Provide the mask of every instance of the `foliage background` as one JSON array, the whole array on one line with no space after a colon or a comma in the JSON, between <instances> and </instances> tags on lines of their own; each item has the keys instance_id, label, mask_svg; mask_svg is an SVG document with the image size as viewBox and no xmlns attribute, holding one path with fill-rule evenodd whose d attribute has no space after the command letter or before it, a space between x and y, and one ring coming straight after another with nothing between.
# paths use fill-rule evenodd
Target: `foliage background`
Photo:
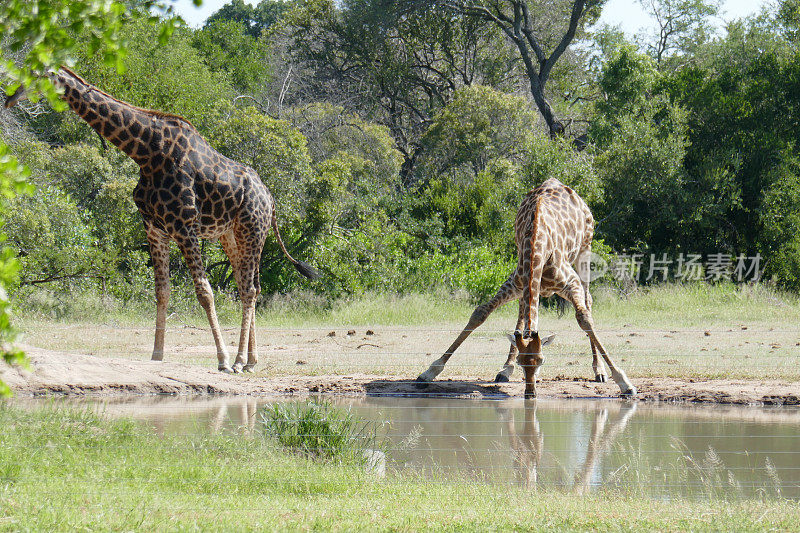
<instances>
[{"instance_id":1,"label":"foliage background","mask_svg":"<svg viewBox=\"0 0 800 533\"><path fill-rule=\"evenodd\" d=\"M764 255L767 282L800 291L800 125L800 72L797 6L791 1L778 2L759 15L717 31L707 22L718 7L717 2L662 0L646 4L672 25L666 37L643 35L631 43L617 29L591 26L603 4L594 3L579 25L574 41L550 72L544 94L566 131L553 138L534 102L520 52L495 25L462 11L410 9L407 2L368 0L263 0L254 6L233 0L198 29L188 28L164 7L153 15L152 2L53 2L55 22L9 26L1 45L5 80L10 92L21 82L47 97L0 113L0 163L3 167L7 245L0 273L13 298L27 309L59 316L69 312L68 295L79 291L116 304L153 298L147 243L130 194L138 178L137 167L113 148L109 148L30 73L49 65L72 64L84 78L125 101L186 116L221 153L254 167L276 197L280 227L292 254L314 264L323 274L319 282L304 281L289 268L271 239L263 254L261 276L265 294L316 294L328 301L372 291L393 293L444 292L465 294L477 302L490 296L514 268L513 218L525 192L552 176L577 189L595 212L597 251L606 256L615 253ZM543 11L541 2L528 1L538 15L533 30L548 47L559 42L573 3L564 0ZM203 243L212 285L235 296L231 270L218 243ZM173 249L174 307L192 303L191 284L180 256ZM25 2L10 2L4 20L26 20ZM34 187L27 196L11 198L26 177Z\"/></svg>"}]
</instances>

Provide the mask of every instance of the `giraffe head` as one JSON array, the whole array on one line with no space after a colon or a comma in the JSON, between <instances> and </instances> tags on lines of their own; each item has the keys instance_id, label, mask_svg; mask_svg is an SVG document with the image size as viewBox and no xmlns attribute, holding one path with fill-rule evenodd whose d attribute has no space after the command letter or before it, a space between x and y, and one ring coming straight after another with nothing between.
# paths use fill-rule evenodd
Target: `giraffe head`
<instances>
[{"instance_id":1,"label":"giraffe head","mask_svg":"<svg viewBox=\"0 0 800 533\"><path fill-rule=\"evenodd\" d=\"M525 399L536 397L535 377L544 360L541 353L542 347L552 342L555 335L551 335L542 339L537 332L533 332L516 330L513 336L508 335L510 339L518 349L517 361L524 373L525 389Z\"/></svg>"},{"instance_id":2,"label":"giraffe head","mask_svg":"<svg viewBox=\"0 0 800 533\"><path fill-rule=\"evenodd\" d=\"M552 334L542 339L537 332L525 332L525 335L521 330L516 330L513 335L507 335L512 344L516 345L520 355L532 355L541 357L541 351L542 347L548 345L553 341L555 334Z\"/></svg>"},{"instance_id":3,"label":"giraffe head","mask_svg":"<svg viewBox=\"0 0 800 533\"><path fill-rule=\"evenodd\" d=\"M24 98L26 94L25 88L21 85L12 95L6 97L4 104L4 108L8 109L12 107L17 104L20 100Z\"/></svg>"},{"instance_id":4,"label":"giraffe head","mask_svg":"<svg viewBox=\"0 0 800 533\"><path fill-rule=\"evenodd\" d=\"M19 102L27 97L27 91L24 85L20 85L13 94L7 95L4 104L4 109L9 109L15 106ZM56 70L51 69L44 74L52 80L55 83ZM38 71L33 71L34 77L42 77L42 74Z\"/></svg>"}]
</instances>

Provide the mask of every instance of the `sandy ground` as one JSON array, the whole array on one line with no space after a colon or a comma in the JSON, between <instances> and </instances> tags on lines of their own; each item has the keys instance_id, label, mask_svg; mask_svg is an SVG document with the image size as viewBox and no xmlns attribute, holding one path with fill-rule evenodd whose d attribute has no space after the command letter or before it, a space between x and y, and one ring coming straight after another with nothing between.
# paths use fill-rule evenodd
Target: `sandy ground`
<instances>
[{"instance_id":1,"label":"sandy ground","mask_svg":"<svg viewBox=\"0 0 800 533\"><path fill-rule=\"evenodd\" d=\"M170 361L161 362L115 357L100 357L24 346L30 362L30 369L0 367L0 377L19 395L81 395L214 394L271 396L282 395L305 395L317 393L353 396L375 395L382 396L418 396L423 395L474 398L522 397L523 386L517 374L510 383L496 384L483 377L463 375L442 379L420 390L414 382L393 375L365 373L304 375L227 375L209 367ZM639 391L638 399L644 401L721 403L726 404L800 404L800 382L754 379L745 380L653 378L632 378ZM539 396L545 398L600 398L618 395L618 389L614 383L594 383L582 378L561 376L553 378L546 377L537 385Z\"/></svg>"}]
</instances>

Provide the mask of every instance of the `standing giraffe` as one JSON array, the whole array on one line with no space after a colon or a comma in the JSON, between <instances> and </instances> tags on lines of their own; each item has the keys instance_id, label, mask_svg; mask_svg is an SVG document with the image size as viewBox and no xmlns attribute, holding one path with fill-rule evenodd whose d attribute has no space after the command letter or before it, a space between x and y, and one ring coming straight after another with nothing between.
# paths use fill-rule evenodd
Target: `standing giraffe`
<instances>
[{"instance_id":1,"label":"standing giraffe","mask_svg":"<svg viewBox=\"0 0 800 533\"><path fill-rule=\"evenodd\" d=\"M175 240L192 275L196 295L208 318L216 346L219 370L226 372L252 371L257 362L254 316L256 299L260 293L259 267L262 249L271 226L283 252L301 274L311 279L318 276L310 266L291 257L279 234L273 197L253 169L226 158L213 149L188 120L176 115L136 107L115 98L91 85L69 69L63 68L49 74L52 83L64 91L63 98L71 108L99 134L111 142L140 166L140 178L134 190L134 200L143 219L153 263L157 304L155 337L152 360L163 360L166 313L170 293L169 274L169 242ZM200 238L219 240L232 265L243 308L243 313L237 357L231 368L217 318L212 290L203 265L199 243ZM5 101L5 108L12 107L25 93L19 90ZM247 364L243 359L247 349Z\"/></svg>"},{"instance_id":2,"label":"standing giraffe","mask_svg":"<svg viewBox=\"0 0 800 533\"><path fill-rule=\"evenodd\" d=\"M535 377L542 363L541 348L551 342L554 336L541 339L538 332L538 298L557 294L574 305L578 324L589 336L593 357L593 367L596 381L603 382L607 380L602 364L598 359L598 351L608 366L623 395L635 395L636 390L623 371L615 366L595 334L591 314L592 299L589 290L589 263L594 222L589 208L579 195L556 179L551 178L529 193L523 201L515 219L515 237L518 253L518 266L490 301L477 307L472 314L467 325L443 355L432 363L416 380L423 386L437 377L454 352L471 333L484 322L495 309L512 300L519 299L519 315L507 361L496 377L497 382L508 381L513 372L515 356L524 372L525 397L535 397Z\"/></svg>"}]
</instances>

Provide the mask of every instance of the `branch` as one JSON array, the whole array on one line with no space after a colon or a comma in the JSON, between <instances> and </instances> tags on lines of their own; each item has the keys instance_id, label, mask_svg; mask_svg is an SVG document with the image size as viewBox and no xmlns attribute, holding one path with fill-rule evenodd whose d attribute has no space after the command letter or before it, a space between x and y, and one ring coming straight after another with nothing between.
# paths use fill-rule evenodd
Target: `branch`
<instances>
[{"instance_id":1,"label":"branch","mask_svg":"<svg viewBox=\"0 0 800 533\"><path fill-rule=\"evenodd\" d=\"M530 16L527 3L523 1L519 3L522 5L522 9L524 20L523 32L529 44L535 53L540 65L544 64L548 60L537 40L530 25Z\"/></svg>"},{"instance_id":2,"label":"branch","mask_svg":"<svg viewBox=\"0 0 800 533\"><path fill-rule=\"evenodd\" d=\"M543 84L548 78L551 70L556 62L564 52L574 38L578 24L584 12L585 0L574 0L573 7L568 29L551 55L542 65L540 74L540 78Z\"/></svg>"},{"instance_id":3,"label":"branch","mask_svg":"<svg viewBox=\"0 0 800 533\"><path fill-rule=\"evenodd\" d=\"M54 274L41 279L31 280L25 280L21 281L21 285L40 285L53 282L74 279L95 279L102 280L106 279L102 276L92 274L81 273L58 275Z\"/></svg>"}]
</instances>

